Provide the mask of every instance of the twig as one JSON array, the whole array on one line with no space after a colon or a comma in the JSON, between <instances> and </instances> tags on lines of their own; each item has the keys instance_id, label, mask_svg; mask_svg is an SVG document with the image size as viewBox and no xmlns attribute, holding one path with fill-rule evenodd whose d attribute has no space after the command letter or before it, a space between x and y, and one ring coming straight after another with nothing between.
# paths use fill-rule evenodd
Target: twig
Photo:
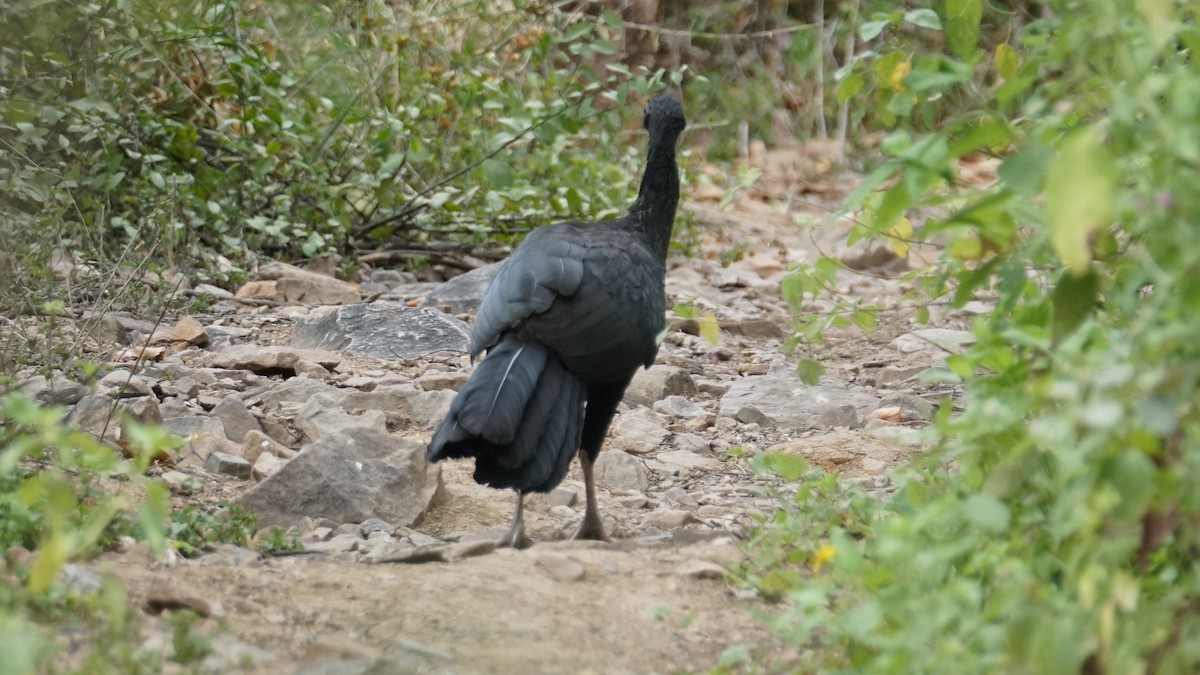
<instances>
[{"instance_id":1,"label":"twig","mask_svg":"<svg viewBox=\"0 0 1200 675\"><path fill-rule=\"evenodd\" d=\"M621 22L624 28L663 35L696 38L729 39L748 40L778 36L812 28L810 24L800 24L772 29L742 33L722 33L673 29L651 25L628 22Z\"/></svg>"}]
</instances>

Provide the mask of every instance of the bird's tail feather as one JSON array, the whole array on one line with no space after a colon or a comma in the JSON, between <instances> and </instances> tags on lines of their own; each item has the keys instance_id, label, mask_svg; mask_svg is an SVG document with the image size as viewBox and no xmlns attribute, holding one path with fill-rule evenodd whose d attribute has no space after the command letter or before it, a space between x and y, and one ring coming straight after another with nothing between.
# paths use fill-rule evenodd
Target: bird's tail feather
<instances>
[{"instance_id":1,"label":"bird's tail feather","mask_svg":"<svg viewBox=\"0 0 1200 675\"><path fill-rule=\"evenodd\" d=\"M493 347L460 391L427 449L426 457L431 461L454 457L476 457L475 481L499 488L509 487L525 491L543 491L551 489L562 480L579 445L582 432L586 391L583 383L540 343L510 335Z\"/></svg>"}]
</instances>

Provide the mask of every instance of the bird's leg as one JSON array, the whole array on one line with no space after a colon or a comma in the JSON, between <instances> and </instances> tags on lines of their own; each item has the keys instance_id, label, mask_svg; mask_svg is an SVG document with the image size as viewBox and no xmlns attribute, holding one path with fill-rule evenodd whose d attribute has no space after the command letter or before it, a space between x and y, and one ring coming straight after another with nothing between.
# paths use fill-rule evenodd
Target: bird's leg
<instances>
[{"instance_id":1,"label":"bird's leg","mask_svg":"<svg viewBox=\"0 0 1200 675\"><path fill-rule=\"evenodd\" d=\"M523 520L523 505L524 495L519 489L516 493L516 508L510 529L497 543L497 547L511 547L515 549L522 549L529 548L533 543L531 539L526 535Z\"/></svg>"},{"instance_id":2,"label":"bird's leg","mask_svg":"<svg viewBox=\"0 0 1200 675\"><path fill-rule=\"evenodd\" d=\"M587 451L582 451L579 456L584 479L586 498L586 508L583 520L579 529L573 538L577 540L589 540L610 541L609 537L605 534L603 524L599 512L593 476L594 460Z\"/></svg>"}]
</instances>

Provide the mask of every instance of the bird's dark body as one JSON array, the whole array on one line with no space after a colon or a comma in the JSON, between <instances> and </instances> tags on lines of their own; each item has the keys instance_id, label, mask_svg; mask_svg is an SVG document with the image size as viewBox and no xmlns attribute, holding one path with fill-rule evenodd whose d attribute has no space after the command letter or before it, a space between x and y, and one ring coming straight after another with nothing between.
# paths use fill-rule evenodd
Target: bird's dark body
<instances>
[{"instance_id":1,"label":"bird's dark body","mask_svg":"<svg viewBox=\"0 0 1200 675\"><path fill-rule=\"evenodd\" d=\"M637 369L654 363L665 314L664 284L666 251L679 192L673 145L683 126L682 112L675 101L661 97L648 104L646 122L651 135L648 163L637 202L621 218L591 223L562 222L532 231L503 265L485 295L471 330L471 357L488 352L459 393L426 451L430 462L451 457L475 457L475 480L496 488L512 488L521 493L550 491L562 481L576 452L582 449L590 494L590 470L623 393Z\"/></svg>"}]
</instances>

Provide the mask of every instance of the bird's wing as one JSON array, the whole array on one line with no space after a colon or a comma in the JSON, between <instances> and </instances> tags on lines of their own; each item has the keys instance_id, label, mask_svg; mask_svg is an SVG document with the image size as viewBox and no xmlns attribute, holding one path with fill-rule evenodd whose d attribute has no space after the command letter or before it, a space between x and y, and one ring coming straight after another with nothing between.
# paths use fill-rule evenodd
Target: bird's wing
<instances>
[{"instance_id":1,"label":"bird's wing","mask_svg":"<svg viewBox=\"0 0 1200 675\"><path fill-rule=\"evenodd\" d=\"M559 297L569 297L578 290L584 276L585 242L578 229L571 222L540 228L530 233L500 269L484 296L471 331L471 354L473 358L496 342L501 334L529 316L547 311Z\"/></svg>"}]
</instances>

